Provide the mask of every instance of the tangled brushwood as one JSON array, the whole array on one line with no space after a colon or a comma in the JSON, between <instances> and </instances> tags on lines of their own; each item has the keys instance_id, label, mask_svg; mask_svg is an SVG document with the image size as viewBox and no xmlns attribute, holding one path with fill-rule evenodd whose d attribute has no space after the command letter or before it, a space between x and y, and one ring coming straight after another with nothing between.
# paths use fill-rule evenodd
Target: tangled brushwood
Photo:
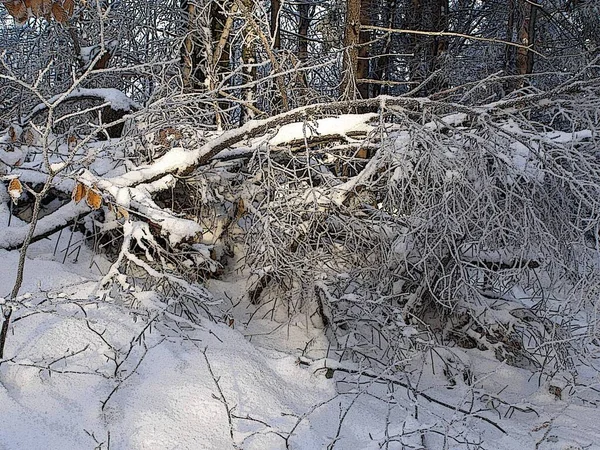
<instances>
[{"instance_id":1,"label":"tangled brushwood","mask_svg":"<svg viewBox=\"0 0 600 450\"><path fill-rule=\"evenodd\" d=\"M307 106L218 135L200 135L190 128L153 132L138 128L143 148L138 137L110 149L113 161L136 154L136 166L110 179L92 171L87 159L73 150L72 171L65 179L78 179L73 196L82 188L99 193L95 207L68 202L38 222L33 241L72 224L86 231L98 251L122 243L101 286L136 305L137 291L154 290L175 301L176 313L190 318L210 314L210 293L191 284L229 272L238 258L249 271L248 296L258 309L282 320L302 320L323 326L339 355L380 369L408 359L410 352L434 346L473 348L492 352L499 360L548 375L573 367L597 342L594 336L595 318L587 316L598 294L597 269L600 170L596 125L600 83L579 83L576 79L551 92L537 92L482 105L404 97L391 97ZM20 247L26 234L14 226L2 232L4 248ZM51 182L49 186L72 190L72 184ZM146 124L144 113L135 120Z\"/></svg>"},{"instance_id":2,"label":"tangled brushwood","mask_svg":"<svg viewBox=\"0 0 600 450\"><path fill-rule=\"evenodd\" d=\"M595 318L585 316L598 297L597 255L599 214L599 177L598 138L594 123L598 104L598 85L566 98L560 94L518 98L483 107L424 102L417 111L384 98L366 136L355 139L330 138L327 143L307 139L302 146L258 146L247 164L249 184L242 185L246 252L245 261L256 275L249 294L254 302L267 302L272 309L283 307L291 315L320 316L334 344L345 356L380 369L407 359L407 351L425 346L457 346L491 351L499 360L549 375L571 367L598 343L594 338ZM318 122L304 124L307 131Z\"/></svg>"}]
</instances>

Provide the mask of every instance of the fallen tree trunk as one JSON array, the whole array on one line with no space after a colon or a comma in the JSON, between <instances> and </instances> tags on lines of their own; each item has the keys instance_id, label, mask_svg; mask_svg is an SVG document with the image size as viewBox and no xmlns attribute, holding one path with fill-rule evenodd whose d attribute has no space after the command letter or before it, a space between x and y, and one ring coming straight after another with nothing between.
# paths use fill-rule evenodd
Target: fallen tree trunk
<instances>
[{"instance_id":1,"label":"fallen tree trunk","mask_svg":"<svg viewBox=\"0 0 600 450\"><path fill-rule=\"evenodd\" d=\"M46 238L57 232L74 224L77 219L90 213L90 208L83 202L76 204L73 202L69 202L54 212L42 218L38 221L34 235L31 242L33 243ZM0 230L0 249L9 250L15 250L21 248L29 230L29 224L18 227L9 227Z\"/></svg>"},{"instance_id":2,"label":"fallen tree trunk","mask_svg":"<svg viewBox=\"0 0 600 450\"><path fill-rule=\"evenodd\" d=\"M112 198L119 199L123 189L128 191L143 184L150 184L168 175L185 175L206 164L221 152L243 141L267 134L276 129L280 130L267 142L277 145L297 141L305 137L309 142L312 138L321 139L325 136L347 136L357 131L365 131L369 126L369 122L379 117L379 112L387 108L409 114L422 114L426 110L431 114L439 113L438 120L430 124L435 128L442 128L446 126L457 126L471 118L483 115L496 115L511 114L511 110L516 104L514 100L504 101L478 107L471 107L458 104L433 101L427 98L417 98L381 96L370 99L325 103L304 106L266 119L250 121L238 128L227 131L196 149L190 150L178 147L174 148L151 164L143 166L116 177L104 179L83 169L78 175L79 179L89 185L94 184L97 189L111 194ZM85 205L76 206L70 203L40 220L34 237L36 241L70 225L80 215L89 211ZM0 249L20 249L29 226L0 230ZM538 93L518 98L518 104L527 104L530 108L547 106L549 98L568 91L570 85L545 93ZM313 123L321 119L330 121L320 135L317 122L317 132L310 131L310 127L303 127L303 123ZM289 134L281 133L282 128L299 121L298 131L288 130ZM369 113L351 114L356 111L372 111ZM349 113L354 120L348 123ZM131 198L130 191L124 197ZM298 134L300 129L306 135ZM574 82L573 89L579 88ZM345 115L337 118L327 117Z\"/></svg>"}]
</instances>

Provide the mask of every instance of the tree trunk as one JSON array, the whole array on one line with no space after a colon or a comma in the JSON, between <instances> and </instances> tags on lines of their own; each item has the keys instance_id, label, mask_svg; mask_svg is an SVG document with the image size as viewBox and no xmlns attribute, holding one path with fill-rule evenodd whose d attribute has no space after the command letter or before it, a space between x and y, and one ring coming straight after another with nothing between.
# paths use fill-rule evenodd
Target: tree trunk
<instances>
[{"instance_id":1,"label":"tree trunk","mask_svg":"<svg viewBox=\"0 0 600 450\"><path fill-rule=\"evenodd\" d=\"M256 80L257 74L256 66L255 43L258 38L252 25L246 24L244 28L244 41L242 51L242 70L244 75L243 84L250 84ZM240 125L254 118L254 112L253 108L256 98L256 86L249 85L244 87L242 96L245 103L241 108L240 121ZM243 0L245 7L250 11L252 7L252 0Z\"/></svg>"},{"instance_id":2,"label":"tree trunk","mask_svg":"<svg viewBox=\"0 0 600 450\"><path fill-rule=\"evenodd\" d=\"M230 70L231 47L229 41L229 35L233 26L233 14L236 10L235 5L228 1L226 2L213 0L210 6L210 17L211 45L213 52L210 86L212 90L220 90L221 85L226 75ZM216 91L216 95L219 100L215 105L215 119L218 129L222 129L227 120L228 116L227 110L229 106L229 102L224 100L222 95Z\"/></svg>"},{"instance_id":3,"label":"tree trunk","mask_svg":"<svg viewBox=\"0 0 600 450\"><path fill-rule=\"evenodd\" d=\"M356 72L356 76L358 80L367 80L369 77L369 55L370 45L366 44L370 41L371 32L368 30L361 29L359 35L359 43L357 67ZM360 15L360 26L368 26L372 25L371 18L371 0L361 0ZM358 81L357 86L360 98L364 99L369 98L369 83Z\"/></svg>"},{"instance_id":4,"label":"tree trunk","mask_svg":"<svg viewBox=\"0 0 600 450\"><path fill-rule=\"evenodd\" d=\"M346 0L347 11L344 35L344 43L345 51L342 66L342 80L340 88L340 96L345 99L368 98L368 84L357 81L368 77L369 60L365 57L368 55L368 48L364 44L368 41L370 34L368 31L361 32L361 20L365 21L365 25L369 23L367 4L369 0Z\"/></svg>"},{"instance_id":5,"label":"tree trunk","mask_svg":"<svg viewBox=\"0 0 600 450\"><path fill-rule=\"evenodd\" d=\"M409 52L414 54L413 62L410 66L410 80L416 83L421 83L440 68L441 57L447 50L448 44L447 37L441 36L412 35L410 39L410 47ZM448 27L448 11L449 5L448 0L411 0L411 10L409 14L409 24L412 29L420 31L446 31ZM443 88L446 84L443 78L439 77L435 80L431 80L421 91L426 94L431 94Z\"/></svg>"},{"instance_id":6,"label":"tree trunk","mask_svg":"<svg viewBox=\"0 0 600 450\"><path fill-rule=\"evenodd\" d=\"M528 46L532 46L535 40L535 25L538 7L526 0L519 0L520 4L520 9L522 13L522 19L520 24L518 36L519 44ZM534 59L534 53L525 48L517 47L516 66L516 74L525 76L518 83L517 88L522 88L528 83L526 76L533 73Z\"/></svg>"},{"instance_id":7,"label":"tree trunk","mask_svg":"<svg viewBox=\"0 0 600 450\"><path fill-rule=\"evenodd\" d=\"M388 33L385 40L381 53L376 60L373 77L376 80L380 82L372 86L373 93L373 97L377 97L381 94L389 94L389 85L385 84L385 81L389 79L388 71L390 63L390 54L392 50L392 34ZM381 12L385 25L390 29L394 28L394 18L397 5L397 0L389 0Z\"/></svg>"},{"instance_id":8,"label":"tree trunk","mask_svg":"<svg viewBox=\"0 0 600 450\"><path fill-rule=\"evenodd\" d=\"M449 4L448 0L435 0L432 9L432 31L447 31L448 27L448 14ZM448 50L448 39L444 36L435 36L431 45L431 55L429 72L432 73L440 68L440 57ZM444 83L438 82L437 90L438 89L442 88Z\"/></svg>"},{"instance_id":9,"label":"tree trunk","mask_svg":"<svg viewBox=\"0 0 600 450\"><path fill-rule=\"evenodd\" d=\"M273 49L280 49L281 47L280 19L281 0L271 0L270 24L271 32L271 36L273 40Z\"/></svg>"},{"instance_id":10,"label":"tree trunk","mask_svg":"<svg viewBox=\"0 0 600 450\"><path fill-rule=\"evenodd\" d=\"M181 50L183 87L188 91L195 91L203 88L206 80L206 71L205 69L206 61L202 54L201 40L198 23L197 6L193 0L183 0L181 5L186 23L186 28L187 34Z\"/></svg>"},{"instance_id":11,"label":"tree trunk","mask_svg":"<svg viewBox=\"0 0 600 450\"><path fill-rule=\"evenodd\" d=\"M512 42L514 35L515 13L516 15L515 6L516 0L508 0L508 13L506 35L506 42ZM506 75L512 75L515 67L515 47L507 44L505 48L503 66L504 64L504 71ZM507 92L511 92L516 89L516 84L514 80L509 80L504 84L504 88Z\"/></svg>"},{"instance_id":12,"label":"tree trunk","mask_svg":"<svg viewBox=\"0 0 600 450\"><path fill-rule=\"evenodd\" d=\"M297 4L298 10L299 19L298 30L298 58L302 63L306 62L308 55L308 33L311 21L310 12L311 5L306 2L302 2Z\"/></svg>"},{"instance_id":13,"label":"tree trunk","mask_svg":"<svg viewBox=\"0 0 600 450\"><path fill-rule=\"evenodd\" d=\"M314 12L314 8L309 2L303 2L297 4L298 15L299 19L298 24L298 60L304 65L308 59L308 34L312 18L312 13ZM298 77L299 82L302 88L308 88L307 71L302 71Z\"/></svg>"},{"instance_id":14,"label":"tree trunk","mask_svg":"<svg viewBox=\"0 0 600 450\"><path fill-rule=\"evenodd\" d=\"M215 104L215 124L221 129L226 119L226 111L230 104L218 92L225 75L230 69L230 46L228 37L233 24L233 16L227 12L234 13L230 2L211 1L207 15L201 16L204 10L193 0L183 0L181 4L186 22L187 34L182 47L182 74L184 90L191 91L207 90L214 91L218 100ZM208 28L209 33L202 31Z\"/></svg>"}]
</instances>

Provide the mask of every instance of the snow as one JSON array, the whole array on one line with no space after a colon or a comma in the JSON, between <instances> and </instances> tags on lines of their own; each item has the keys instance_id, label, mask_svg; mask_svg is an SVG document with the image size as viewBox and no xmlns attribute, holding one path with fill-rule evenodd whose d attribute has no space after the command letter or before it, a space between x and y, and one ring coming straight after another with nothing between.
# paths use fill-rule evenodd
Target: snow
<instances>
[{"instance_id":1,"label":"snow","mask_svg":"<svg viewBox=\"0 0 600 450\"><path fill-rule=\"evenodd\" d=\"M112 109L128 112L139 108L139 105L118 89L112 88L76 88L71 91L55 95L49 99L33 108L30 113L24 121L25 122L40 112L46 110L51 105L55 106L68 100L83 97L90 97L97 98L111 105Z\"/></svg>"},{"instance_id":2,"label":"snow","mask_svg":"<svg viewBox=\"0 0 600 450\"><path fill-rule=\"evenodd\" d=\"M554 398L548 391L548 383L539 384L524 370L511 367L479 352L454 349L453 356L471 367L475 381L471 388L458 377L450 390L439 368L433 373L428 361L417 390L429 397L414 396L397 385L394 395L388 392L389 382L404 383L402 374L358 378L349 372L361 370L358 364L341 361L330 351L322 329L308 325L302 320L279 324L269 319L249 319L249 305L237 301L244 296L245 276L234 271L221 280L212 280L207 287L218 296L231 298L236 307L221 306L235 318L231 327L205 320L195 325L168 312L168 305L154 300L152 292L138 294L148 300L133 309L92 295L100 274L94 276L87 267L91 251L85 250L79 262L59 263L53 255L54 240L33 245L25 282L20 300L7 345L6 359L0 363L0 421L0 442L5 450L107 448L124 450L151 449L282 449L289 448L309 450L326 447L336 440L336 449L378 449L386 436L397 436L388 448L420 444L424 432L427 448L442 448L443 439L430 431L449 421L467 437L481 439L485 448L513 450L536 447L546 449L599 448L600 434L597 428L600 412L594 407ZM513 409L501 410L504 417L483 412L469 418L456 410L444 408L425 399L433 398L467 410L472 388L477 397L502 391L502 397ZM17 252L2 252L0 295L8 294L16 266ZM486 416L506 430L505 434L476 416ZM326 368L336 369L334 378L326 378ZM415 405L420 405L418 418L413 414ZM340 428L340 413L345 416Z\"/></svg>"},{"instance_id":3,"label":"snow","mask_svg":"<svg viewBox=\"0 0 600 450\"><path fill-rule=\"evenodd\" d=\"M67 448L93 448L94 440L88 433L106 441L109 432L111 448L124 449L187 448L232 448L225 407L216 396L218 382L233 412L243 419L233 438L245 448L260 448L272 438L262 421L273 427L292 426L295 417L282 414L301 414L322 398L334 393L333 383L298 367L293 356L254 347L238 332L223 325L205 323L192 329L178 329L177 320L156 321L155 328L144 334L143 344L134 344L129 361L122 361L118 369L112 360L116 351L122 359L131 342L150 321L143 314L128 312L115 304L87 299L93 280L87 280L63 270L50 269L60 263L37 260L28 272L28 282L23 288L34 292L27 306L37 312L14 323L14 332L9 339L7 359L0 366L2 408L0 418L6 426L0 427L0 441L4 449ZM5 269L16 264L16 253L4 252ZM41 304L44 290L58 290L67 294L50 296ZM116 385L121 386L105 401ZM207 360L216 378L211 377ZM8 280L12 278L5 273L1 279ZM278 438L278 448L282 448L282 439Z\"/></svg>"},{"instance_id":4,"label":"snow","mask_svg":"<svg viewBox=\"0 0 600 450\"><path fill-rule=\"evenodd\" d=\"M129 284L110 262L82 245L83 237L67 229L31 246L26 262L24 283L19 298L7 301L16 272L19 252L6 250L21 243L29 227L14 217L11 227L0 227L0 299L15 308L4 359L0 361L0 449L126 449L319 449L477 448L464 442L481 442L481 448L510 450L600 448L600 414L594 392L570 381L568 372L544 379L498 360L492 350L435 347L424 357L407 355L379 374L364 365L364 360L347 361L320 321L307 314L289 314L283 309L268 311L272 304L252 305L247 298L250 275L235 264L219 279L197 286L196 303L204 302L218 321L203 319L194 322L173 312L182 299L175 294L162 301L152 290ZM110 201L133 210L159 225L173 245L204 231L198 223L156 206L150 194L172 187L177 179L172 175L210 153L233 134L228 132L196 149L175 148L152 165L101 177L97 170L81 170L72 176L90 186L96 185ZM280 145L309 136L372 132L372 114L346 116L281 126L274 134L250 141L249 148ZM147 223L128 218L122 225L127 245L118 258L128 258L157 280L175 280L173 274L156 272L146 261L157 259L149 249L153 239ZM505 148L506 162L523 175L538 176L535 154L544 138L565 145L591 137L587 132L538 136L538 140L511 140ZM376 170L381 155L374 156L359 175L333 187L330 194L313 187L298 204L305 210L312 201L319 208L330 198L338 204ZM392 178L396 183L410 176L411 133L402 130L394 134L388 150L399 161ZM68 203L39 222L38 231L48 232L90 212L85 203ZM504 252L471 249L462 256L509 264L523 256L518 249ZM404 322L399 314L396 325L407 340L427 346L417 328ZM131 297L131 305L112 297L111 284L121 283ZM0 223L7 223L9 197L0 185ZM460 126L466 117L455 113L430 127ZM515 287L510 294L516 303L533 306L528 295ZM40 181L40 173L24 168L19 173L24 182ZM399 238L392 249L404 255L412 243ZM364 302L360 295L347 293L331 301ZM200 257L210 258L211 245L193 244ZM73 187L73 179L59 178L57 186L68 193ZM458 180L461 172L450 168L443 173L448 183ZM507 309L492 310L507 325L512 319ZM597 373L590 369L586 381L588 386L598 385ZM128 251L134 241L146 260ZM456 368L440 361L439 354L456 363ZM519 136L521 130L509 123L509 132ZM557 386L565 393L559 398L551 390ZM80 252L71 253L71 239ZM453 158L460 159L458 146Z\"/></svg>"},{"instance_id":5,"label":"snow","mask_svg":"<svg viewBox=\"0 0 600 450\"><path fill-rule=\"evenodd\" d=\"M318 136L331 135L340 135L346 137L348 133L355 132L361 132L368 133L375 128L368 123L377 118L379 114L371 113L369 114L349 114L338 117L334 117L316 120L315 122L287 124L280 127L275 135L268 141L270 145L274 146L299 140L308 139Z\"/></svg>"},{"instance_id":6,"label":"snow","mask_svg":"<svg viewBox=\"0 0 600 450\"><path fill-rule=\"evenodd\" d=\"M17 166L23 162L27 154L20 148L16 148L11 151L6 151L5 148L7 147L0 147L0 171L3 165L12 166Z\"/></svg>"},{"instance_id":7,"label":"snow","mask_svg":"<svg viewBox=\"0 0 600 450\"><path fill-rule=\"evenodd\" d=\"M149 193L170 186L173 181L171 174L181 172L202 158L212 154L217 146L240 134L240 130L233 130L223 133L217 138L196 149L174 148L150 165L141 166L127 172L110 177L100 177L85 169L78 172L76 177L88 186L95 186L103 192L109 193L115 202L126 209L133 208L153 221L160 224L162 232L172 244L176 244L202 233L202 229L196 222L177 217L157 207L151 199ZM377 117L377 114L362 114L323 119L309 126L303 123L296 123L283 126L272 139L271 145L297 139L303 139L306 133L332 134L344 136L353 131L367 132L373 130L368 122ZM68 95L92 95L101 97L109 101L115 109L132 107L131 101L119 91L114 89L96 89L92 90L78 89ZM61 222L68 222L83 212L82 207L66 206L51 218L45 218L40 221L40 226L44 229L51 229ZM26 228L0 234L0 248L12 248L27 232ZM249 121L241 130L260 128L268 121ZM356 181L350 184L347 188L353 187ZM38 109L46 106L41 104ZM59 100L59 95L53 101Z\"/></svg>"},{"instance_id":8,"label":"snow","mask_svg":"<svg viewBox=\"0 0 600 450\"><path fill-rule=\"evenodd\" d=\"M69 202L54 213L50 214L39 221L36 230L40 234L45 234L54 230L62 226L66 226L74 218L82 216L90 212L89 207L83 202L76 204L73 202ZM29 227L25 226L15 227L4 227L0 229L0 249L8 249L16 246L23 242L24 238L27 234Z\"/></svg>"},{"instance_id":9,"label":"snow","mask_svg":"<svg viewBox=\"0 0 600 450\"><path fill-rule=\"evenodd\" d=\"M195 221L175 216L167 210L159 207L152 199L150 194L159 190L165 190L174 185L176 179L171 175L167 175L151 183L140 184L136 187L120 186L109 179L103 179L86 170L81 170L78 176L80 180L88 186L96 186L106 193L110 194L115 203L126 209L134 208L139 213L153 222L160 226L162 234L169 239L170 243L173 245L202 234L202 227Z\"/></svg>"},{"instance_id":10,"label":"snow","mask_svg":"<svg viewBox=\"0 0 600 450\"><path fill-rule=\"evenodd\" d=\"M62 162L58 163L54 163L50 165L50 167L51 171L56 172L58 172L64 169L67 165L65 162Z\"/></svg>"}]
</instances>

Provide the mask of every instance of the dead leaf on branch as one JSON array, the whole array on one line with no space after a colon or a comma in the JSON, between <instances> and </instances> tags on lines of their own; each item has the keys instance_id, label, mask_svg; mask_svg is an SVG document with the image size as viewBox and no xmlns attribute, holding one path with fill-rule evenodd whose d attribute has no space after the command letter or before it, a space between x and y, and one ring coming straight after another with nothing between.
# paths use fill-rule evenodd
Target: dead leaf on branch
<instances>
[{"instance_id":1,"label":"dead leaf on branch","mask_svg":"<svg viewBox=\"0 0 600 450\"><path fill-rule=\"evenodd\" d=\"M70 18L73 14L74 10L74 0L64 0L62 6L63 8L67 13Z\"/></svg>"},{"instance_id":2,"label":"dead leaf on branch","mask_svg":"<svg viewBox=\"0 0 600 450\"><path fill-rule=\"evenodd\" d=\"M72 193L72 197L73 201L77 204L78 203L84 198L86 198L88 192L88 188L83 183L77 182L75 188Z\"/></svg>"},{"instance_id":3,"label":"dead leaf on branch","mask_svg":"<svg viewBox=\"0 0 600 450\"><path fill-rule=\"evenodd\" d=\"M107 207L110 212L114 213L116 220L124 219L127 220L129 219L129 211L123 207L117 204L108 203Z\"/></svg>"},{"instance_id":4,"label":"dead leaf on branch","mask_svg":"<svg viewBox=\"0 0 600 450\"><path fill-rule=\"evenodd\" d=\"M129 219L129 213L126 209L122 207L117 205L115 213L117 221L118 220L122 218L123 218L127 220Z\"/></svg>"},{"instance_id":5,"label":"dead leaf on branch","mask_svg":"<svg viewBox=\"0 0 600 450\"><path fill-rule=\"evenodd\" d=\"M17 178L13 178L10 182L8 186L8 191L11 198L14 203L16 204L18 200L21 196L23 192L23 187L19 179Z\"/></svg>"},{"instance_id":6,"label":"dead leaf on branch","mask_svg":"<svg viewBox=\"0 0 600 450\"><path fill-rule=\"evenodd\" d=\"M23 24L31 17L40 18L44 18L49 21L53 18L59 23L64 24L73 16L74 8L74 0L0 0L0 1L17 23Z\"/></svg>"},{"instance_id":7,"label":"dead leaf on branch","mask_svg":"<svg viewBox=\"0 0 600 450\"><path fill-rule=\"evenodd\" d=\"M77 139L74 135L70 135L67 140L68 147L69 151L70 152L74 151L77 145Z\"/></svg>"},{"instance_id":8,"label":"dead leaf on branch","mask_svg":"<svg viewBox=\"0 0 600 450\"><path fill-rule=\"evenodd\" d=\"M10 126L8 131L9 137L11 143L16 143L19 138L20 132L14 127L16 126Z\"/></svg>"},{"instance_id":9,"label":"dead leaf on branch","mask_svg":"<svg viewBox=\"0 0 600 450\"><path fill-rule=\"evenodd\" d=\"M56 3L52 4L52 15L55 19L58 22L63 24L67 22L68 18L68 14L67 13L63 8L64 7L58 4L59 3Z\"/></svg>"},{"instance_id":10,"label":"dead leaf on branch","mask_svg":"<svg viewBox=\"0 0 600 450\"><path fill-rule=\"evenodd\" d=\"M2 1L3 5L7 10L10 15L14 18L17 23L22 24L26 22L28 18L28 14L27 7L23 1L19 0L10 0L6 1Z\"/></svg>"},{"instance_id":11,"label":"dead leaf on branch","mask_svg":"<svg viewBox=\"0 0 600 450\"><path fill-rule=\"evenodd\" d=\"M88 189L86 197L86 202L89 207L93 210L96 210L100 208L102 204L102 198L101 194L93 187L89 189Z\"/></svg>"},{"instance_id":12,"label":"dead leaf on branch","mask_svg":"<svg viewBox=\"0 0 600 450\"><path fill-rule=\"evenodd\" d=\"M23 133L23 142L26 144L30 146L34 144L35 142L35 137L34 133L31 128L27 128Z\"/></svg>"},{"instance_id":13,"label":"dead leaf on branch","mask_svg":"<svg viewBox=\"0 0 600 450\"><path fill-rule=\"evenodd\" d=\"M52 0L25 0L25 4L31 11L34 17L41 17L48 18L51 12L52 8Z\"/></svg>"}]
</instances>

